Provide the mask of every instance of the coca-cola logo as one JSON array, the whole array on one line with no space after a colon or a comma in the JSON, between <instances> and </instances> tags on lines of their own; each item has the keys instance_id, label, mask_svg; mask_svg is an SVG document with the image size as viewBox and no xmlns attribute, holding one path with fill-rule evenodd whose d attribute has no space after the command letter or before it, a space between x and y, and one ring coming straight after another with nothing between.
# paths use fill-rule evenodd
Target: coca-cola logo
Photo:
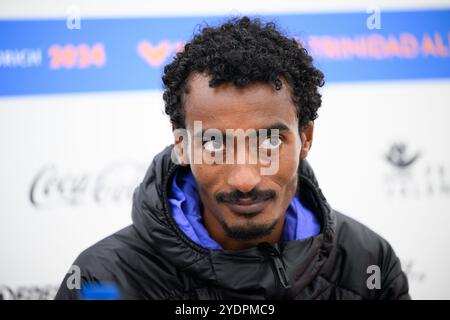
<instances>
[{"instance_id":1,"label":"coca-cola logo","mask_svg":"<svg viewBox=\"0 0 450 320\"><path fill-rule=\"evenodd\" d=\"M58 289L58 286L51 285L43 286L20 286L16 288L13 288L9 286L4 285L0 285L0 300L49 300L54 299Z\"/></svg>"},{"instance_id":2,"label":"coca-cola logo","mask_svg":"<svg viewBox=\"0 0 450 320\"><path fill-rule=\"evenodd\" d=\"M101 170L96 174L85 172L72 172L68 170L63 170L54 164L49 164L42 167L36 174L32 181L29 194L29 198L32 205L37 208L42 209L66 206L77 206L89 203L95 203L103 205L107 203L130 202L134 190L142 179L145 172L145 167L138 164L127 162L121 162L108 166Z\"/></svg>"}]
</instances>

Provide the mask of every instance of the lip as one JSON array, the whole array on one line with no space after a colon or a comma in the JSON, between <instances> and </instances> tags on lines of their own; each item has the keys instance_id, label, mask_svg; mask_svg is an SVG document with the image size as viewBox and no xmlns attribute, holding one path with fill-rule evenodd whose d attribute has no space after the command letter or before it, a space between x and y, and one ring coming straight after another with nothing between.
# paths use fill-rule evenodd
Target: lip
<instances>
[{"instance_id":1,"label":"lip","mask_svg":"<svg viewBox=\"0 0 450 320\"><path fill-rule=\"evenodd\" d=\"M269 204L269 200L266 200L257 202L253 201L240 201L240 202L236 204L232 204L226 203L227 207L232 211L235 213L242 215L255 215L259 213L265 209L268 205Z\"/></svg>"}]
</instances>

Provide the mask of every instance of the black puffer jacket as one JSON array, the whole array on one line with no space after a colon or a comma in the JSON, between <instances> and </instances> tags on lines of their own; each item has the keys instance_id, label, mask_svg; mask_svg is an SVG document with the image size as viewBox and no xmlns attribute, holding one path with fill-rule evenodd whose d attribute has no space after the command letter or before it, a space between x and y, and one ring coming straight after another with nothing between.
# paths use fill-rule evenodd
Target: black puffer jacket
<instances>
[{"instance_id":1,"label":"black puffer jacket","mask_svg":"<svg viewBox=\"0 0 450 320\"><path fill-rule=\"evenodd\" d=\"M132 214L133 224L97 243L80 254L74 264L81 268L82 285L88 282L114 282L120 289L122 298L127 299L409 299L407 278L401 269L400 262L387 242L368 228L348 217L331 209L319 188L313 172L305 160L299 167L299 194L303 203L317 215L322 227L319 235L299 241L290 241L273 245L267 244L244 250L206 250L187 238L173 220L168 210L167 191L175 171L180 167L171 162L172 145L155 157L143 181L134 193ZM378 266L380 270L381 289L368 289L367 281L372 274L366 270L372 265ZM55 299L77 299L81 296L78 289L67 289L65 277Z\"/></svg>"}]
</instances>

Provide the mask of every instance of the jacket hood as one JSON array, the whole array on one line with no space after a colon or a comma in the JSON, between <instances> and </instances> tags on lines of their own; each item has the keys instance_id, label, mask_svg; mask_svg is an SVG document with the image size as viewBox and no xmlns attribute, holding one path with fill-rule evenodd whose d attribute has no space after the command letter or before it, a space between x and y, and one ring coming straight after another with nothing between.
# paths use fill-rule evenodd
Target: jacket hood
<instances>
[{"instance_id":1,"label":"jacket hood","mask_svg":"<svg viewBox=\"0 0 450 320\"><path fill-rule=\"evenodd\" d=\"M307 239L281 242L272 246L258 246L241 250L208 250L198 245L186 236L176 223L169 212L168 193L175 172L182 167L171 161L173 145L169 145L154 158L141 183L136 189L133 196L132 219L134 227L142 239L161 257L208 287L221 287L221 298L238 298L242 297L260 299L293 298L307 286L316 275L326 260L332 248L335 229L335 214L328 204L319 187L313 171L307 161L301 161L298 170L298 194L301 200L317 217L321 224L321 230L318 235ZM280 274L280 267L284 271Z\"/></svg>"}]
</instances>

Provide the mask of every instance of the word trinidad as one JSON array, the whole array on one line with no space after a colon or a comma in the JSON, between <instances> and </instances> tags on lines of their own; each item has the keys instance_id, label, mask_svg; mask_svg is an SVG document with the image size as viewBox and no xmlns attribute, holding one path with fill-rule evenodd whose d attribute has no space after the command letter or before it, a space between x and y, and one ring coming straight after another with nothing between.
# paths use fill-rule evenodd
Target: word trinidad
<instances>
[{"instance_id":1,"label":"word trinidad","mask_svg":"<svg viewBox=\"0 0 450 320\"><path fill-rule=\"evenodd\" d=\"M257 129L226 129L225 132L213 128L202 130L202 121L194 121L194 129L192 134L187 130L182 128L174 130L174 135L177 145L172 152L172 161L179 164L206 164L210 165L217 164L260 164L260 175L273 175L278 171L279 165L279 148L283 142L283 138L280 134L280 130L288 130L284 125L275 125L270 128ZM248 154L246 151L246 142L248 138Z\"/></svg>"},{"instance_id":2,"label":"word trinidad","mask_svg":"<svg viewBox=\"0 0 450 320\"><path fill-rule=\"evenodd\" d=\"M240 305L239 304L227 305L221 304L216 308L208 306L188 306L183 303L181 307L176 307L175 312L176 315L200 315L205 318L209 312L218 314L223 315L268 315L274 314L275 310L275 305L246 305L248 304Z\"/></svg>"}]
</instances>

